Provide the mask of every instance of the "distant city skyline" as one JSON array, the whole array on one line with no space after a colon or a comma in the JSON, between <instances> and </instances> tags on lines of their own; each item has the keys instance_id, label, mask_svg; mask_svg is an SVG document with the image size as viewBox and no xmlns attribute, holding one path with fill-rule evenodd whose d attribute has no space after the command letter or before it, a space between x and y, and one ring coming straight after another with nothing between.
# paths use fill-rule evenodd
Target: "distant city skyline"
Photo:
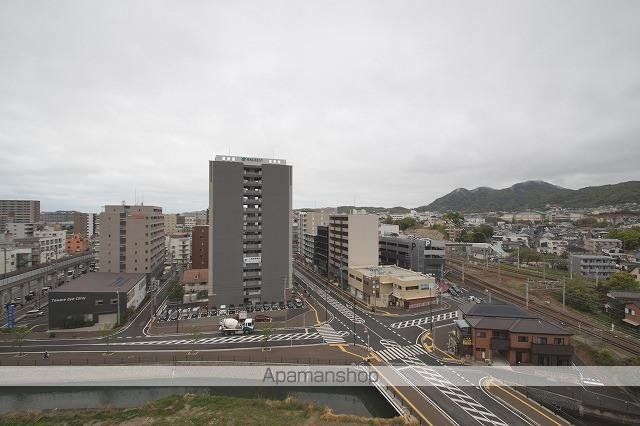
<instances>
[{"instance_id":1,"label":"distant city skyline","mask_svg":"<svg viewBox=\"0 0 640 426\"><path fill-rule=\"evenodd\" d=\"M236 4L157 2L151 10L146 3L109 4L76 1L49 3L4 1L0 6L0 199L40 199L42 211L71 210L99 213L104 205L140 202L161 206L166 213L205 209L208 203L208 161L220 154L241 154L269 158L285 158L293 167L293 208L345 205L418 207L461 187L505 188L525 180L540 180L571 189L639 179L640 95L639 2L436 2L410 1L400 3L365 1L305 4L290 1L244 2Z\"/></svg>"}]
</instances>

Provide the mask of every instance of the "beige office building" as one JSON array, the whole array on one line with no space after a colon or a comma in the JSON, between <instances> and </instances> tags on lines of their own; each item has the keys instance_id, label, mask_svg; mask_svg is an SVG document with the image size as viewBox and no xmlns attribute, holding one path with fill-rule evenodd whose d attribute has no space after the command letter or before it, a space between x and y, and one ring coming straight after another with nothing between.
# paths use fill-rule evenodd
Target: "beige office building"
<instances>
[{"instance_id":1,"label":"beige office building","mask_svg":"<svg viewBox=\"0 0 640 426\"><path fill-rule=\"evenodd\" d=\"M169 235L175 233L176 231L176 227L178 220L178 214L173 213L175 214L164 214L164 228L165 234Z\"/></svg>"},{"instance_id":2,"label":"beige office building","mask_svg":"<svg viewBox=\"0 0 640 426\"><path fill-rule=\"evenodd\" d=\"M330 216L329 225L329 238L328 269L329 279L341 285L345 291L348 287L348 268L356 266L377 266L379 258L378 249L378 216L371 214L338 214Z\"/></svg>"},{"instance_id":3,"label":"beige office building","mask_svg":"<svg viewBox=\"0 0 640 426\"><path fill-rule=\"evenodd\" d=\"M107 272L146 273L155 276L163 271L165 252L165 243L164 220L161 208L156 206L132 205L107 205L100 215L100 250L98 254L98 261L101 272Z\"/></svg>"},{"instance_id":4,"label":"beige office building","mask_svg":"<svg viewBox=\"0 0 640 426\"><path fill-rule=\"evenodd\" d=\"M349 291L360 300L371 306L380 307L394 306L406 308L424 307L436 301L436 288L435 277L406 269L393 265L349 268Z\"/></svg>"}]
</instances>

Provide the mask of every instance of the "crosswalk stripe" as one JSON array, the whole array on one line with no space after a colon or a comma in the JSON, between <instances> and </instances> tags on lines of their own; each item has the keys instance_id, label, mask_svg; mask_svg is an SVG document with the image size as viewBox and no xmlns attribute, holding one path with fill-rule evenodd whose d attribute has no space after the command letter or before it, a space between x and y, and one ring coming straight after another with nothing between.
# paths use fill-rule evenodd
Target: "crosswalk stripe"
<instances>
[{"instance_id":1,"label":"crosswalk stripe","mask_svg":"<svg viewBox=\"0 0 640 426\"><path fill-rule=\"evenodd\" d=\"M398 329L424 325L424 324L433 323L450 319L457 318L457 311L452 311L450 312L436 315L397 322L391 324L390 327Z\"/></svg>"},{"instance_id":2,"label":"crosswalk stripe","mask_svg":"<svg viewBox=\"0 0 640 426\"><path fill-rule=\"evenodd\" d=\"M427 353L421 346L417 345L413 345L409 346L395 346L387 347L387 349L382 350L375 352L385 361L389 361L408 358Z\"/></svg>"},{"instance_id":3,"label":"crosswalk stripe","mask_svg":"<svg viewBox=\"0 0 640 426\"><path fill-rule=\"evenodd\" d=\"M323 324L323 325L316 327L316 329L325 342L329 344L341 343L345 343L342 334L335 331L335 330L331 325L327 324Z\"/></svg>"}]
</instances>

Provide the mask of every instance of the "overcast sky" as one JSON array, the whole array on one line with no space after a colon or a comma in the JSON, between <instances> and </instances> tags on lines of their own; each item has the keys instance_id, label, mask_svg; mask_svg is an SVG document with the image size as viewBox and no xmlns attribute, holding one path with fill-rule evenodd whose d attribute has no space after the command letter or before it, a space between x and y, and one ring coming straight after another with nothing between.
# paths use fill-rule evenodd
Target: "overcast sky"
<instances>
[{"instance_id":1,"label":"overcast sky","mask_svg":"<svg viewBox=\"0 0 640 426\"><path fill-rule=\"evenodd\" d=\"M294 167L293 207L352 204L413 207L426 204L458 187L506 187L523 180L538 179L571 188L640 179L640 1L435 1L262 1L254 2L172 1L0 1L0 198L40 199L42 211L61 209L97 211L106 203L137 200L162 206L167 213L200 209L208 205L208 160L221 153L283 158Z\"/></svg>"}]
</instances>

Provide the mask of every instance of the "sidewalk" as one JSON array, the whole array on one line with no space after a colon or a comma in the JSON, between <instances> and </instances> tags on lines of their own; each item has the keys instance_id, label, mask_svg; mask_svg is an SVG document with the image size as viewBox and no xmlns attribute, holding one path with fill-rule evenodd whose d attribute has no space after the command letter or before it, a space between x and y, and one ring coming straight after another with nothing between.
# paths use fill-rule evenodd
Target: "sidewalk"
<instances>
[{"instance_id":1,"label":"sidewalk","mask_svg":"<svg viewBox=\"0 0 640 426\"><path fill-rule=\"evenodd\" d=\"M367 356L367 351L361 348L346 345L342 348L321 344L309 346L277 347L268 348L264 351L260 348L217 350L197 350L191 353L188 347L179 351L157 351L149 350L117 352L117 345L111 345L112 353L108 354L103 350L97 350L93 352L49 352L49 359L43 359L42 352L32 353L26 353L22 356L11 354L0 354L0 366L14 366L81 365L134 365L224 363L275 363L325 365L349 365L362 360L362 356Z\"/></svg>"}]
</instances>

